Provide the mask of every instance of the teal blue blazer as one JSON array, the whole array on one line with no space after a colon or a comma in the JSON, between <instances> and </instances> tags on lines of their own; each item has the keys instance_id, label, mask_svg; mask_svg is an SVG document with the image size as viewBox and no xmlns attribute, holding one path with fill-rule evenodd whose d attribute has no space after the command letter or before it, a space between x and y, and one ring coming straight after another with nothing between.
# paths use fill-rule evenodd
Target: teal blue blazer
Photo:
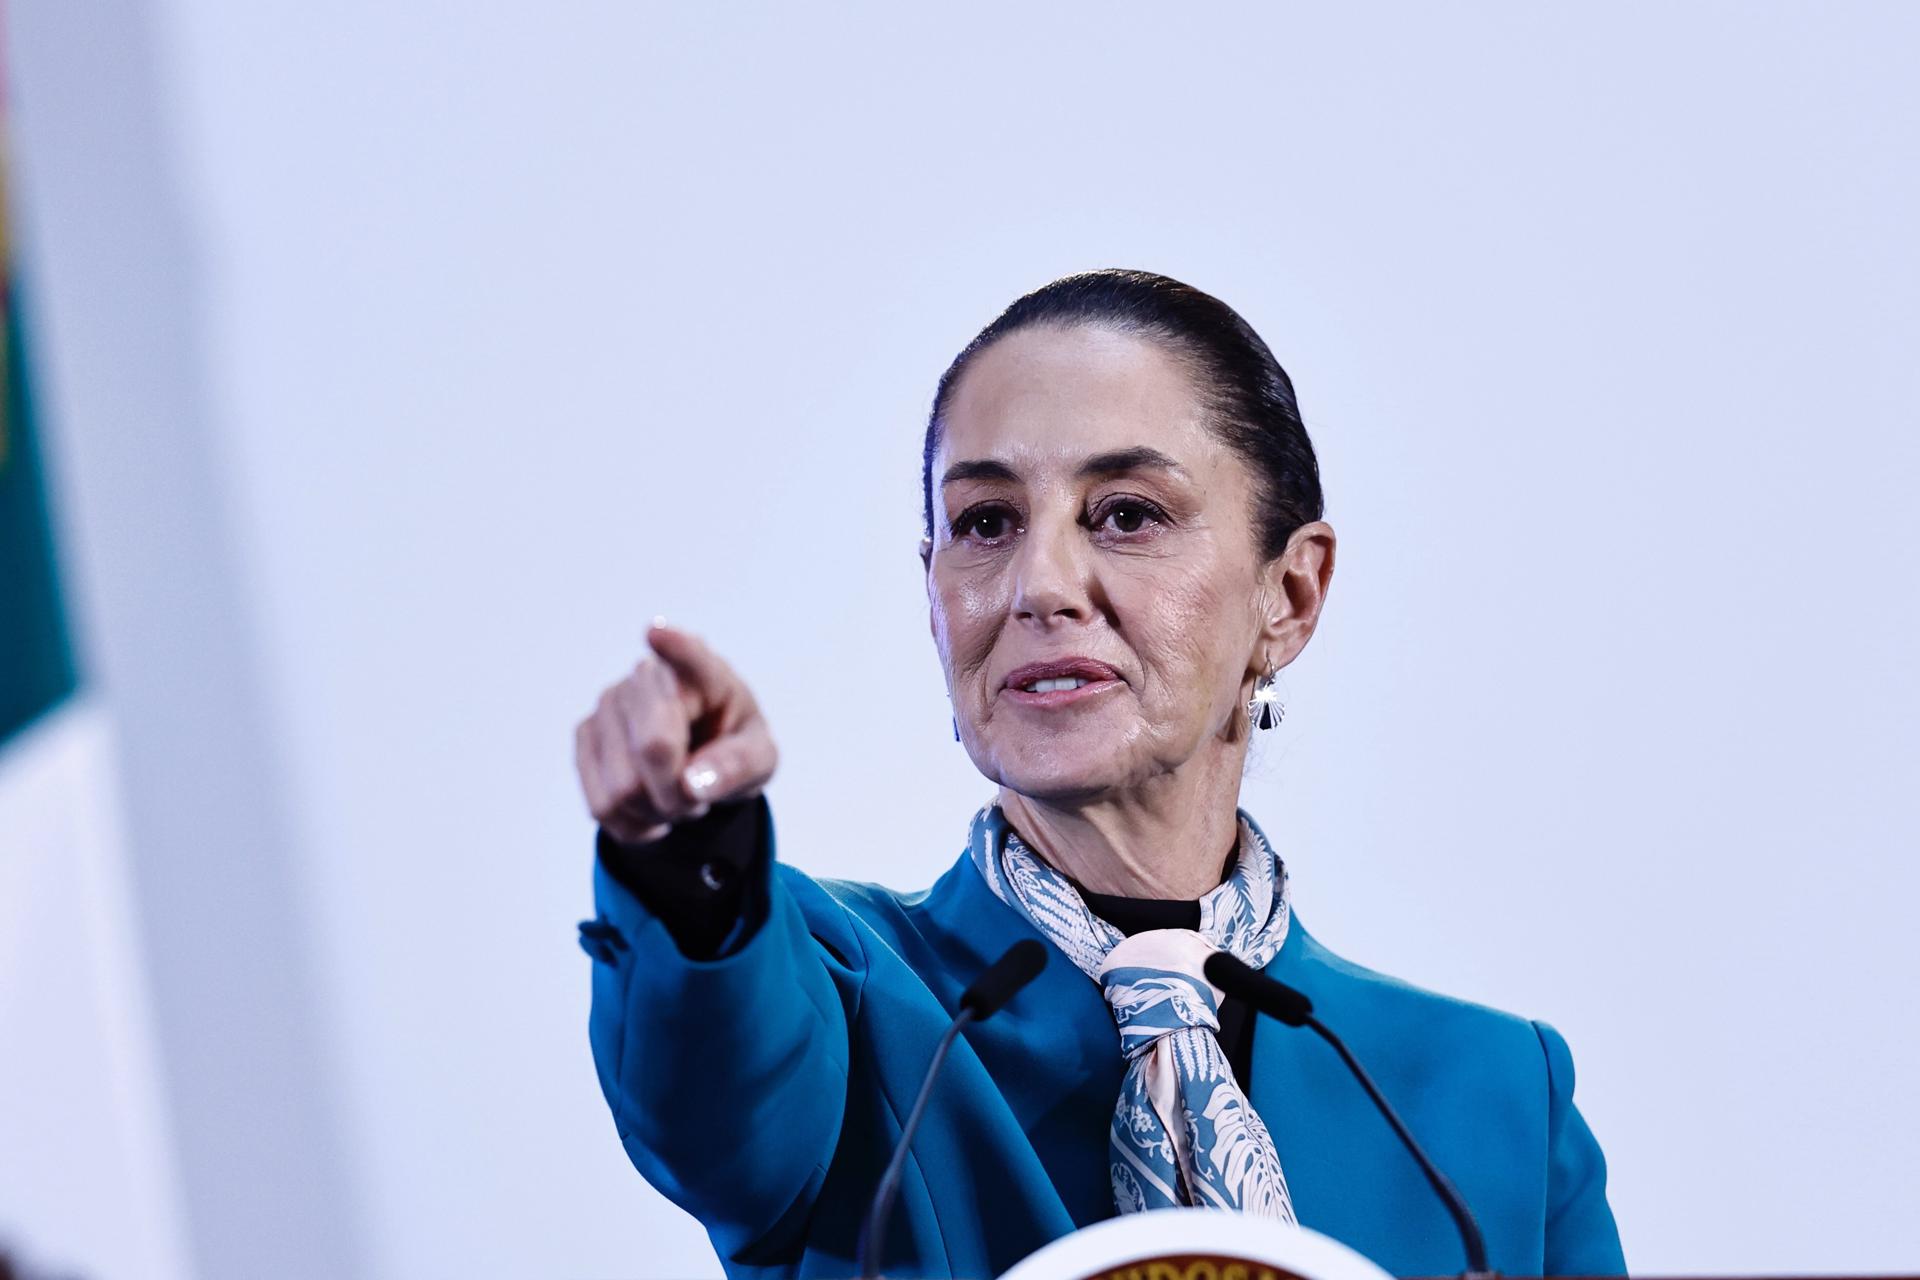
<instances>
[{"instance_id":1,"label":"teal blue blazer","mask_svg":"<svg viewBox=\"0 0 1920 1280\"><path fill-rule=\"evenodd\" d=\"M852 1277L861 1220L937 1043L969 981L1033 927L991 892L965 853L929 890L903 894L868 884L814 878L768 857L751 868L764 916L718 960L689 960L636 896L598 860L589 1039L620 1142L643 1177L705 1225L729 1278ZM1453 1178L1483 1226L1492 1267L1509 1275L1625 1273L1599 1146L1574 1104L1574 1069L1565 1041L1550 1025L1429 992L1342 959L1315 940L1297 913L1268 973L1308 994L1322 1019L1344 1037L1439 1166ZM1039 979L956 1043L912 1149L882 1261L886 1275L992 1278L1049 1241L1115 1213L1108 1173L1108 1126L1124 1073L1116 1029L1099 988L1055 950ZM1330 1048L1311 1033L1266 1020L1254 1038L1250 1098L1272 1132L1300 1222L1357 1249L1397 1276L1457 1274L1465 1260L1454 1225L1411 1159Z\"/></svg>"}]
</instances>

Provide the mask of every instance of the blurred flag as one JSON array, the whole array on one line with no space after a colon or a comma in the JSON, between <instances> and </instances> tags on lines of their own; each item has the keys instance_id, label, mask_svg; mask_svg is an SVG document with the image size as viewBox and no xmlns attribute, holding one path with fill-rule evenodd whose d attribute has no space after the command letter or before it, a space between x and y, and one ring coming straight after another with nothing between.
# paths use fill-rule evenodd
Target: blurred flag
<instances>
[{"instance_id":1,"label":"blurred flag","mask_svg":"<svg viewBox=\"0 0 1920 1280\"><path fill-rule=\"evenodd\" d=\"M0 744L72 692L77 681L59 584L46 493L32 422L32 403L26 374L9 222L4 151L0 149L0 273L0 328L4 328L5 358L0 367L0 527Z\"/></svg>"},{"instance_id":2,"label":"blurred flag","mask_svg":"<svg viewBox=\"0 0 1920 1280\"><path fill-rule=\"evenodd\" d=\"M0 391L0 1275L11 1266L52 1274L184 1280L191 1268L185 1216L164 1102L164 1091L120 814L112 717L92 685L79 689L54 535L53 504L36 433L12 224L5 84L0 82L0 329L5 329Z\"/></svg>"}]
</instances>

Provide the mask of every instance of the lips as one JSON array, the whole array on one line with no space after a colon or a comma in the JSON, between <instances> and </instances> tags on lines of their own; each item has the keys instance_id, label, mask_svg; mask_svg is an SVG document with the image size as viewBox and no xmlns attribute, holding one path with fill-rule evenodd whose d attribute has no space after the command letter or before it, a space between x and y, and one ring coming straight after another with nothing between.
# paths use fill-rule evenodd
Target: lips
<instances>
[{"instance_id":1,"label":"lips","mask_svg":"<svg viewBox=\"0 0 1920 1280\"><path fill-rule=\"evenodd\" d=\"M1116 681L1121 679L1118 672L1107 664L1088 658L1074 656L1061 659L1027 664L1010 671L1002 687L1013 690L1024 690L1035 681L1075 678L1089 682Z\"/></svg>"}]
</instances>

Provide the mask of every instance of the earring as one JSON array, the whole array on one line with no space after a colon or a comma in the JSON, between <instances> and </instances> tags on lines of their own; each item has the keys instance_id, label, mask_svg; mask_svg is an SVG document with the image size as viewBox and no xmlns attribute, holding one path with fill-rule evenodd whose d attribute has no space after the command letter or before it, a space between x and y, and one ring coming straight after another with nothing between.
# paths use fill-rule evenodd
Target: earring
<instances>
[{"instance_id":1,"label":"earring","mask_svg":"<svg viewBox=\"0 0 1920 1280\"><path fill-rule=\"evenodd\" d=\"M1281 722L1284 712L1284 705L1279 699L1276 684L1276 672L1269 653L1267 660L1267 669L1264 675L1256 678L1252 694L1246 705L1250 726L1262 730L1271 729Z\"/></svg>"},{"instance_id":2,"label":"earring","mask_svg":"<svg viewBox=\"0 0 1920 1280\"><path fill-rule=\"evenodd\" d=\"M953 722L954 740L957 742L961 740L960 733L957 722L957 718L953 718Z\"/></svg>"}]
</instances>

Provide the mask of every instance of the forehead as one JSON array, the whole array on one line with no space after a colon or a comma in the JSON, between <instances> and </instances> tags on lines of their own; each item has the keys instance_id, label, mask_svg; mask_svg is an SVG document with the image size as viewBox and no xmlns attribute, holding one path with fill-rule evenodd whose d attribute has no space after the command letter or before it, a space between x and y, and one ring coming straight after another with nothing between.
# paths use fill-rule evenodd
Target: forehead
<instances>
[{"instance_id":1,"label":"forehead","mask_svg":"<svg viewBox=\"0 0 1920 1280\"><path fill-rule=\"evenodd\" d=\"M938 455L943 459L995 458L1026 472L1067 465L1089 454L1144 444L1161 450L1195 473L1213 469L1224 450L1207 428L1192 378L1178 358L1152 340L1084 324L1070 328L1043 326L1015 332L977 354L955 387L945 413Z\"/></svg>"}]
</instances>

